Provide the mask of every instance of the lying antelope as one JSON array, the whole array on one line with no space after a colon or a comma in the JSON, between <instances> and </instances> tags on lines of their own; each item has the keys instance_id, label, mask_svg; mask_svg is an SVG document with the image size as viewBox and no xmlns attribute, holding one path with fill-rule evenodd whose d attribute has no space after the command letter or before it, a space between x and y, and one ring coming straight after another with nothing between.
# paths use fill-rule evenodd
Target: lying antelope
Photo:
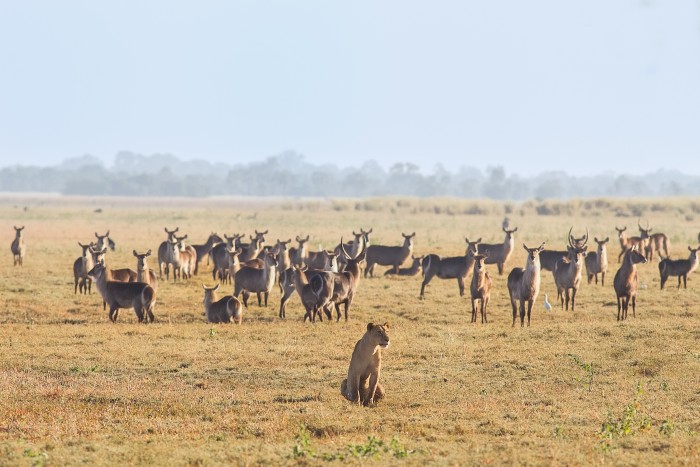
<instances>
[{"instance_id":1,"label":"lying antelope","mask_svg":"<svg viewBox=\"0 0 700 467\"><path fill-rule=\"evenodd\" d=\"M404 240L403 246L394 246L372 245L365 248L367 266L364 273L365 278L368 274L373 277L374 268L376 264L384 266L393 266L394 270L398 273L399 267L411 256L413 248L413 241L415 236L415 232L409 235L402 233Z\"/></svg>"},{"instance_id":2,"label":"lying antelope","mask_svg":"<svg viewBox=\"0 0 700 467\"><path fill-rule=\"evenodd\" d=\"M594 240L597 244L597 251L593 252L587 253L585 260L586 272L587 272L588 284L590 284L595 277L595 283L598 284L598 274L601 274L601 284L604 288L604 280L608 265L607 256L607 250L606 245L609 240L609 236L600 242L595 236Z\"/></svg>"},{"instance_id":3,"label":"lying antelope","mask_svg":"<svg viewBox=\"0 0 700 467\"><path fill-rule=\"evenodd\" d=\"M197 275L198 271L199 264L206 256L208 265L211 251L214 246L215 245L224 241L216 233L212 232L205 243L200 245L192 245L192 247L195 251L196 255L196 261L194 270L194 274Z\"/></svg>"},{"instance_id":4,"label":"lying antelope","mask_svg":"<svg viewBox=\"0 0 700 467\"><path fill-rule=\"evenodd\" d=\"M514 327L516 320L518 308L517 302L519 302L520 318L522 328L524 325L525 309L525 302L527 302L527 308L528 326L530 326L531 311L533 304L536 300L539 293L540 281L540 262L539 255L544 250L545 241L538 248L529 248L523 243L523 247L527 252L527 256L525 268L513 268L508 276L507 283L512 308L513 318L512 326Z\"/></svg>"},{"instance_id":5,"label":"lying antelope","mask_svg":"<svg viewBox=\"0 0 700 467\"><path fill-rule=\"evenodd\" d=\"M301 299L302 304L305 308L304 323L308 317L310 322L315 322L317 316L322 322L322 310L328 307L333 293L334 282L333 277L330 273L324 272L313 272L308 278L305 269L294 267L293 275L295 288ZM330 311L328 315L330 320Z\"/></svg>"},{"instance_id":6,"label":"lying antelope","mask_svg":"<svg viewBox=\"0 0 700 467\"><path fill-rule=\"evenodd\" d=\"M688 245L688 249L690 253L687 259L672 260L667 257L659 262L660 282L660 287L663 290L665 284L670 276L678 276L678 290L680 287L682 279L684 288L687 288L687 276L697 268L699 263L698 256L698 251L700 248L692 248Z\"/></svg>"},{"instance_id":7,"label":"lying antelope","mask_svg":"<svg viewBox=\"0 0 700 467\"><path fill-rule=\"evenodd\" d=\"M21 267L23 264L23 260L26 253L26 246L23 235L23 231L25 228L25 226L18 228L15 226L12 227L15 229L15 238L11 244L11 251L13 255L13 260L14 266L20 265Z\"/></svg>"},{"instance_id":8,"label":"lying antelope","mask_svg":"<svg viewBox=\"0 0 700 467\"><path fill-rule=\"evenodd\" d=\"M622 264L614 276L614 288L617 298L617 309L618 307L617 321L625 320L627 317L630 300L632 304L633 315L636 319L636 295L638 287L638 278L636 264L647 262L646 258L638 250L638 246L634 245L623 253L625 253Z\"/></svg>"},{"instance_id":9,"label":"lying antelope","mask_svg":"<svg viewBox=\"0 0 700 467\"><path fill-rule=\"evenodd\" d=\"M422 262L425 256L416 257L412 255L412 265L408 268L399 268L398 273L392 268L387 270L384 275L412 276L416 276L423 273Z\"/></svg>"},{"instance_id":10,"label":"lying antelope","mask_svg":"<svg viewBox=\"0 0 700 467\"><path fill-rule=\"evenodd\" d=\"M569 301L571 301L571 310L575 311L575 298L581 282L581 277L586 255L588 234L577 242L570 236L568 248L568 257L559 259L555 264L553 273L555 285L557 289L557 297L561 302L562 310L569 310ZM569 292L571 288L571 297Z\"/></svg>"},{"instance_id":11,"label":"lying antelope","mask_svg":"<svg viewBox=\"0 0 700 467\"><path fill-rule=\"evenodd\" d=\"M501 228L505 234L504 242L499 244L480 244L479 247L481 251L489 251L489 255L486 259L486 264L497 264L499 275L503 275L505 264L508 260L514 249L514 238L513 234L519 229L516 228L509 231L505 226Z\"/></svg>"},{"instance_id":12,"label":"lying antelope","mask_svg":"<svg viewBox=\"0 0 700 467\"><path fill-rule=\"evenodd\" d=\"M202 284L204 291L204 297L203 301L204 307L204 313L207 318L208 322L215 323L229 323L236 322L238 325L242 323L243 312L241 302L235 297L228 295L218 299L216 292L219 287L218 283L213 287L208 287Z\"/></svg>"},{"instance_id":13,"label":"lying antelope","mask_svg":"<svg viewBox=\"0 0 700 467\"><path fill-rule=\"evenodd\" d=\"M273 287L276 276L277 262L275 258L276 252L265 255L265 266L261 269L246 266L242 266L235 274L234 289L234 296L237 297L242 293L244 306L248 307L248 298L251 292L257 293L258 305L262 307L261 298L261 294L264 294L265 299L264 302L267 307L269 294Z\"/></svg>"},{"instance_id":14,"label":"lying antelope","mask_svg":"<svg viewBox=\"0 0 700 467\"><path fill-rule=\"evenodd\" d=\"M153 288L156 293L158 289L158 280L156 275L154 271L148 267L147 259L151 254L150 248L146 253L140 254L135 250L133 250L133 254L137 259L137 282L141 282L149 284Z\"/></svg>"},{"instance_id":15,"label":"lying antelope","mask_svg":"<svg viewBox=\"0 0 700 467\"><path fill-rule=\"evenodd\" d=\"M81 294L87 294L91 293L92 280L87 273L94 267L93 257L90 251L93 245L92 243L85 245L79 242L78 243L82 250L82 255L75 260L73 265L74 279L74 294L77 294L79 289Z\"/></svg>"},{"instance_id":16,"label":"lying antelope","mask_svg":"<svg viewBox=\"0 0 700 467\"><path fill-rule=\"evenodd\" d=\"M154 316L153 312L156 300L156 295L154 290L149 284L138 282L127 282L111 281L107 279L107 273L103 262L98 262L88 273L95 281L97 288L103 299L110 306L109 317L112 322L116 322L117 320L120 308L134 308L137 318L139 322L154 322Z\"/></svg>"},{"instance_id":17,"label":"lying antelope","mask_svg":"<svg viewBox=\"0 0 700 467\"><path fill-rule=\"evenodd\" d=\"M661 250L663 249L666 259L670 258L669 257L670 242L666 234L662 233L655 233L650 235L651 229L648 224L646 229L642 228L638 220L638 226L640 233L640 237L645 243L645 256L649 262L652 260L654 251L661 257Z\"/></svg>"},{"instance_id":18,"label":"lying antelope","mask_svg":"<svg viewBox=\"0 0 700 467\"><path fill-rule=\"evenodd\" d=\"M465 282L474 265L474 257L478 252L478 248L481 238L473 242L466 238L467 248L464 256L442 258L435 254L429 254L422 260L422 264L424 277L422 284L419 298L424 299L425 288L435 276L441 279L457 279L460 292L460 296L464 296L465 290Z\"/></svg>"},{"instance_id":19,"label":"lying antelope","mask_svg":"<svg viewBox=\"0 0 700 467\"><path fill-rule=\"evenodd\" d=\"M172 264L173 259L171 255L171 251L168 245L168 242L174 240L175 234L179 231L179 227L177 227L173 230L168 230L167 227L163 227L167 235L167 240L163 242L159 245L158 252L159 278L162 280L163 276L163 270L165 270L166 280L169 280L169 272L170 270L169 265Z\"/></svg>"},{"instance_id":20,"label":"lying antelope","mask_svg":"<svg viewBox=\"0 0 700 467\"><path fill-rule=\"evenodd\" d=\"M615 226L616 231L618 232L618 236L621 248L621 252L618 256L618 263L620 263L622 257L626 252L628 250L634 247L636 247L638 251L644 251L646 246L645 240L640 237L633 236L633 237L628 236L624 233L627 229L626 226L621 229Z\"/></svg>"},{"instance_id":21,"label":"lying antelope","mask_svg":"<svg viewBox=\"0 0 700 467\"><path fill-rule=\"evenodd\" d=\"M471 322L475 323L477 319L477 314L476 301L480 301L480 306L481 320L482 324L488 323L486 310L490 297L490 293L492 285L492 280L486 270L485 266L488 255L483 255L479 254L474 256L474 270L470 287L472 311L472 317Z\"/></svg>"},{"instance_id":22,"label":"lying antelope","mask_svg":"<svg viewBox=\"0 0 700 467\"><path fill-rule=\"evenodd\" d=\"M363 248L356 258L352 258L345 248L341 237L341 250L347 262L345 271L341 273L331 273L334 280L331 301L334 305L337 316L337 321L341 319L340 304L344 304L344 312L345 320L347 323L349 309L353 300L359 284L361 273L360 265L365 260L367 252L367 247Z\"/></svg>"}]
</instances>

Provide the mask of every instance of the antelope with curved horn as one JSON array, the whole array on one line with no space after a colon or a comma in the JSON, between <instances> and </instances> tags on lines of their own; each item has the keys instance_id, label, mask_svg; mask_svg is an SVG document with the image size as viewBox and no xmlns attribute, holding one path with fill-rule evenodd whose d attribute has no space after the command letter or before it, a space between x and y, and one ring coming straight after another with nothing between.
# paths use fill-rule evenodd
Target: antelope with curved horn
<instances>
[{"instance_id":1,"label":"antelope with curved horn","mask_svg":"<svg viewBox=\"0 0 700 467\"><path fill-rule=\"evenodd\" d=\"M344 304L344 311L345 321L347 321L349 309L352 303L359 284L361 272L361 263L365 260L367 252L367 247L364 247L356 257L352 258L345 248L341 237L341 250L347 262L346 269L343 273L331 273L334 279L333 292L331 299L336 311L337 317L337 322L341 319L340 304Z\"/></svg>"},{"instance_id":2,"label":"antelope with curved horn","mask_svg":"<svg viewBox=\"0 0 700 467\"><path fill-rule=\"evenodd\" d=\"M586 255L588 236L588 230L584 238L583 236L578 242L569 233L568 258L560 258L555 264L553 273L555 285L557 289L557 297L561 302L562 310L569 310L569 302L571 299L571 310L575 311L575 298L581 282L581 277ZM571 297L569 292L571 288Z\"/></svg>"},{"instance_id":3,"label":"antelope with curved horn","mask_svg":"<svg viewBox=\"0 0 700 467\"><path fill-rule=\"evenodd\" d=\"M598 284L598 274L601 274L601 284L604 288L604 280L608 265L607 256L607 242L609 241L609 237L607 237L602 241L594 237L594 240L597 244L597 252L591 252L586 255L585 262L588 281L589 285L595 277L595 283Z\"/></svg>"},{"instance_id":4,"label":"antelope with curved horn","mask_svg":"<svg viewBox=\"0 0 700 467\"><path fill-rule=\"evenodd\" d=\"M204 307L204 313L207 318L208 322L215 323L230 323L235 322L240 325L242 323L243 313L241 302L235 297L228 295L218 299L216 292L219 288L218 282L214 287L208 287L202 284L204 291L204 297L203 301Z\"/></svg>"},{"instance_id":5,"label":"antelope with curved horn","mask_svg":"<svg viewBox=\"0 0 700 467\"><path fill-rule=\"evenodd\" d=\"M74 294L77 294L79 289L81 294L90 294L91 292L92 279L89 277L88 273L94 266L93 258L90 252L90 250L94 243L91 243L84 245L78 241L78 245L82 248L82 256L78 257L74 262L73 268L74 276Z\"/></svg>"},{"instance_id":6,"label":"antelope with curved horn","mask_svg":"<svg viewBox=\"0 0 700 467\"><path fill-rule=\"evenodd\" d=\"M645 243L645 248L644 253L648 261L652 261L654 252L655 250L660 258L661 256L661 250L663 249L666 259L670 258L669 254L670 244L669 240L666 234L662 233L649 234L653 231L649 227L648 220L646 229L642 227L638 220L638 226L640 233L640 237Z\"/></svg>"},{"instance_id":7,"label":"antelope with curved horn","mask_svg":"<svg viewBox=\"0 0 700 467\"><path fill-rule=\"evenodd\" d=\"M294 281L294 268L300 267L294 263L291 267L285 270L280 270L279 277L279 284L282 291L282 297L280 303L279 317L282 319L286 318L286 306L292 295L297 291L295 282ZM332 257L327 255L327 261L320 270L313 270L306 268L305 273L308 281L312 281L313 275L319 273L334 272L333 269L335 265L331 262ZM324 307L327 317L331 319L330 310L329 312L328 307Z\"/></svg>"},{"instance_id":8,"label":"antelope with curved horn","mask_svg":"<svg viewBox=\"0 0 700 467\"><path fill-rule=\"evenodd\" d=\"M680 287L682 279L684 288L687 288L687 276L697 268L699 263L698 254L699 248L692 248L688 245L688 249L690 253L687 259L672 260L667 257L659 262L660 282L660 286L662 291L666 282L670 276L678 276L678 290Z\"/></svg>"},{"instance_id":9,"label":"antelope with curved horn","mask_svg":"<svg viewBox=\"0 0 700 467\"><path fill-rule=\"evenodd\" d=\"M151 254L150 248L146 253L140 254L135 250L133 250L133 254L137 259L137 282L141 282L149 284L154 290L156 293L158 289L158 280L154 271L148 267L147 259Z\"/></svg>"},{"instance_id":10,"label":"antelope with curved horn","mask_svg":"<svg viewBox=\"0 0 700 467\"><path fill-rule=\"evenodd\" d=\"M479 247L481 251L490 251L489 255L486 259L486 264L497 264L499 276L503 274L505 265L514 249L514 238L513 234L518 230L517 227L509 230L504 225L502 229L505 234L505 238L502 244L480 244Z\"/></svg>"},{"instance_id":11,"label":"antelope with curved horn","mask_svg":"<svg viewBox=\"0 0 700 467\"><path fill-rule=\"evenodd\" d=\"M11 244L11 251L13 255L13 265L15 266L19 265L22 266L24 257L26 253L26 246L25 241L23 235L23 231L25 228L25 226L18 228L15 226L12 227L15 229L15 238Z\"/></svg>"},{"instance_id":12,"label":"antelope with curved horn","mask_svg":"<svg viewBox=\"0 0 700 467\"><path fill-rule=\"evenodd\" d=\"M293 266L293 279L296 291L299 295L302 303L305 309L304 323L308 317L310 322L315 322L317 316L322 321L322 310L328 307L333 293L333 277L330 273L318 271L313 271L308 278L307 273L307 269Z\"/></svg>"},{"instance_id":13,"label":"antelope with curved horn","mask_svg":"<svg viewBox=\"0 0 700 467\"><path fill-rule=\"evenodd\" d=\"M528 326L530 326L530 320L532 307L539 293L540 281L540 262L539 255L544 250L545 241L538 248L529 248L523 243L523 248L527 251L527 256L525 268L513 268L508 276L507 283L512 308L513 318L512 326L514 327L516 320L519 301L520 319L522 328L524 326L525 308L525 302L527 302L527 308Z\"/></svg>"},{"instance_id":14,"label":"antelope with curved horn","mask_svg":"<svg viewBox=\"0 0 700 467\"><path fill-rule=\"evenodd\" d=\"M615 226L616 231L618 232L618 236L621 248L621 252L618 256L618 263L620 263L622 257L630 248L636 247L640 252L645 250L645 240L640 237L633 236L633 237L628 236L625 232L628 228L626 226L621 229Z\"/></svg>"},{"instance_id":15,"label":"antelope with curved horn","mask_svg":"<svg viewBox=\"0 0 700 467\"><path fill-rule=\"evenodd\" d=\"M373 277L374 266L377 264L384 266L392 266L397 273L400 266L411 256L413 249L414 238L416 234L414 232L409 235L402 233L404 240L403 246L396 246L374 245L365 248L367 266L364 273L365 278L368 274Z\"/></svg>"},{"instance_id":16,"label":"antelope with curved horn","mask_svg":"<svg viewBox=\"0 0 700 467\"><path fill-rule=\"evenodd\" d=\"M638 287L638 278L636 265L640 263L646 263L647 261L644 255L637 250L638 246L636 244L624 252L625 254L622 264L614 276L614 288L617 299L617 309L618 307L617 321L623 320L627 319L628 309L631 301L633 312L633 317L636 317L636 295Z\"/></svg>"},{"instance_id":17,"label":"antelope with curved horn","mask_svg":"<svg viewBox=\"0 0 700 467\"><path fill-rule=\"evenodd\" d=\"M587 234L580 238L573 237L572 232L572 228L567 236L567 250L548 250L546 249L541 252L539 256L541 269L551 271L553 272L555 265L559 259L569 257L569 247L572 243L576 246L580 246L582 241L587 238Z\"/></svg>"},{"instance_id":18,"label":"antelope with curved horn","mask_svg":"<svg viewBox=\"0 0 700 467\"><path fill-rule=\"evenodd\" d=\"M456 279L459 287L460 296L464 296L465 290L465 284L468 274L472 271L474 263L474 257L478 252L479 245L481 238L471 243L468 238L465 238L467 245L466 254L462 256L442 258L435 254L430 254L424 257L422 261L422 265L424 277L422 284L419 298L424 299L425 288L435 276L441 279Z\"/></svg>"},{"instance_id":19,"label":"antelope with curved horn","mask_svg":"<svg viewBox=\"0 0 700 467\"><path fill-rule=\"evenodd\" d=\"M476 301L480 301L480 306L481 320L482 324L488 323L486 312L487 305L490 299L490 293L492 285L492 280L486 270L485 261L489 255L487 250L482 254L474 255L474 270L470 287L472 311L472 317L471 322L474 323L477 321L477 314Z\"/></svg>"}]
</instances>

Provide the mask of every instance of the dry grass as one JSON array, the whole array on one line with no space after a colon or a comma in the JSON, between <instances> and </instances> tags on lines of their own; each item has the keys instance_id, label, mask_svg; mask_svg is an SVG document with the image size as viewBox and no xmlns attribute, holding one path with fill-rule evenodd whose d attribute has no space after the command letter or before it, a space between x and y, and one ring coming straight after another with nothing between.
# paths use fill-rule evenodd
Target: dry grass
<instances>
[{"instance_id":1,"label":"dry grass","mask_svg":"<svg viewBox=\"0 0 700 467\"><path fill-rule=\"evenodd\" d=\"M182 464L313 463L328 460L456 464L700 464L698 433L700 429L700 288L692 275L687 290L676 291L674 278L661 293L656 264L642 266L637 318L617 324L612 283L618 246L613 225L635 228L636 217L622 218L617 210L639 205L651 224L671 236L673 256L686 256L686 246L698 240L692 200L674 200L574 202L540 216L530 204L515 205L444 200L180 200L145 200L5 197L0 198L1 240L9 249L13 224L25 224L28 250L24 268L13 268L8 250L0 262L0 464ZM420 278L382 278L362 280L349 323L301 323L302 308L296 297L291 303L285 323L277 320L278 290L269 308L249 307L242 326L210 325L203 320L201 280L212 283L207 266L192 283L161 284L154 325L138 325L132 312L123 310L118 324L109 323L97 295L73 295L71 265L80 252L77 245L110 228L119 250L107 259L112 266L136 266L131 250L156 249L164 237L163 226L176 226L201 243L212 229L221 234L270 228L269 240L311 233L313 246L330 246L360 227L374 227L373 243L400 244L400 232L417 232L416 253L463 254L465 236L501 241L500 223L505 211L518 228L516 243L561 245L571 224L578 236L587 225L594 236L610 236L611 271L605 288L583 285L575 313L558 311L546 314L539 302L530 329L512 328L505 278L495 275L488 325L470 325L466 300L458 295L456 282L434 279L419 302ZM391 321L392 346L384 353L383 383L388 397L374 408L358 408L338 394L354 345L369 321ZM543 291L555 296L551 273L543 273ZM525 263L521 247L505 269Z\"/></svg>"}]
</instances>

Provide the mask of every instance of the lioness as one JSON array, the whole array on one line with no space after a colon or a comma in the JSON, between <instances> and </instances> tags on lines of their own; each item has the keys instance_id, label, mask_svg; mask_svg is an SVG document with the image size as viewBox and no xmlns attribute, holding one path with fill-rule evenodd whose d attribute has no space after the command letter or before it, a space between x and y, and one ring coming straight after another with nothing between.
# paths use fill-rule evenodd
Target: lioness
<instances>
[{"instance_id":1,"label":"lioness","mask_svg":"<svg viewBox=\"0 0 700 467\"><path fill-rule=\"evenodd\" d=\"M389 324L375 325L369 322L366 332L356 345L353 352L348 372L348 377L341 382L341 394L350 401L361 403L366 406L373 404L384 397L385 393L379 382L381 366L381 348L389 347L389 338L387 331Z\"/></svg>"}]
</instances>

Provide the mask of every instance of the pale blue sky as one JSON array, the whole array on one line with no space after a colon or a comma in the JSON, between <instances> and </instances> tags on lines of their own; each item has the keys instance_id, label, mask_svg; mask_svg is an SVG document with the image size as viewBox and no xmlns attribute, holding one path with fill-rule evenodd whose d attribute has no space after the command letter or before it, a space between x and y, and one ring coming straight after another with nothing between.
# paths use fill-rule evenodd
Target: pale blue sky
<instances>
[{"instance_id":1,"label":"pale blue sky","mask_svg":"<svg viewBox=\"0 0 700 467\"><path fill-rule=\"evenodd\" d=\"M552 169L592 173L607 171L645 173L664 166L700 174L700 0L476 1L171 1L0 1L0 164L51 164L88 152L109 162L120 149L146 154L169 152L183 159L204 158L235 163L261 159L288 149L304 153L309 161L355 165L372 158L387 166L398 161L414 162L429 171L438 161L447 167L503 165L509 172L535 173Z\"/></svg>"}]
</instances>

